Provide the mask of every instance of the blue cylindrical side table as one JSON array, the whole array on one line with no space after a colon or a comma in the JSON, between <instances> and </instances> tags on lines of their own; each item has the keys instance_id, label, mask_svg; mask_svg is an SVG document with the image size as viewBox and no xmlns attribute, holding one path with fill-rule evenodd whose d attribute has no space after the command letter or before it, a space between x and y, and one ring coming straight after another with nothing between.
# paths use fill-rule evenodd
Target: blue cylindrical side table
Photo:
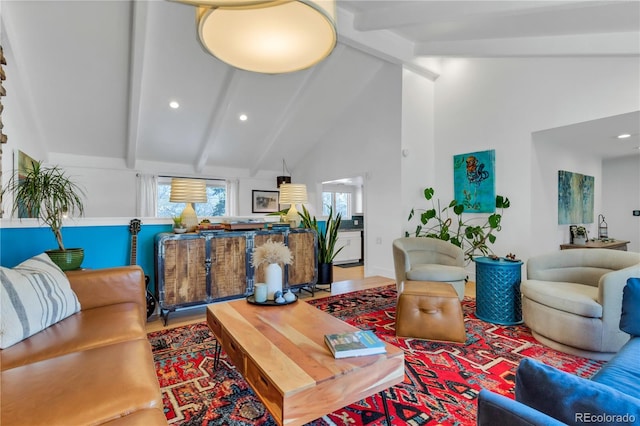
<instances>
[{"instance_id":1,"label":"blue cylindrical side table","mask_svg":"<svg viewBox=\"0 0 640 426\"><path fill-rule=\"evenodd\" d=\"M479 319L496 324L507 325L522 324L522 309L520 288L521 278L521 260L511 261L501 258L494 260L487 257L474 258L476 265L476 315Z\"/></svg>"}]
</instances>

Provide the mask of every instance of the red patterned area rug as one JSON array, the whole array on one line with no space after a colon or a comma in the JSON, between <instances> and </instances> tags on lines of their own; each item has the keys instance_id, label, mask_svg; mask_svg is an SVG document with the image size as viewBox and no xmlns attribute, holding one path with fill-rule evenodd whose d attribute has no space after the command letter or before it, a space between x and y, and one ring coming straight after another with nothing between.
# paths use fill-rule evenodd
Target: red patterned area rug
<instances>
[{"instance_id":1,"label":"red patterned area rug","mask_svg":"<svg viewBox=\"0 0 640 426\"><path fill-rule=\"evenodd\" d=\"M467 340L464 344L446 343L396 337L394 332L396 295L395 286L387 286L309 301L314 306L360 328L374 330L378 336L405 351L405 381L387 390L388 407L394 425L476 425L477 394L481 388L487 388L513 398L515 370L522 357L531 357L560 369L584 377L591 377L604 363L562 353L543 346L536 341L526 326L501 326L481 321L475 317L475 300L466 298L463 302ZM234 426L257 425L275 425L274 421L223 352L218 370L213 369L213 358L215 341L205 322L149 334L164 402L165 414L170 424L183 425L223 425ZM308 424L314 426L365 425L370 426L385 425L384 412L379 394L329 414Z\"/></svg>"}]
</instances>

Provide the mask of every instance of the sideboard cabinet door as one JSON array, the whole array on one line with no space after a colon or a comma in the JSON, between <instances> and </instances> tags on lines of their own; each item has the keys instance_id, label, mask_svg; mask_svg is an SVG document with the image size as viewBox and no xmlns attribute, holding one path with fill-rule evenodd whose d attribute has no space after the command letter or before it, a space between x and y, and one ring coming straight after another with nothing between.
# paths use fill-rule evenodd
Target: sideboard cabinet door
<instances>
[{"instance_id":1,"label":"sideboard cabinet door","mask_svg":"<svg viewBox=\"0 0 640 426\"><path fill-rule=\"evenodd\" d=\"M288 286L294 288L302 286L309 286L313 287L317 281L317 234L310 230L293 230L287 234L287 243L292 253L293 263L288 266L287 281Z\"/></svg>"},{"instance_id":2,"label":"sideboard cabinet door","mask_svg":"<svg viewBox=\"0 0 640 426\"><path fill-rule=\"evenodd\" d=\"M230 235L222 233L209 240L211 248L211 300L220 300L245 296L247 289L247 241L245 235Z\"/></svg>"},{"instance_id":3,"label":"sideboard cabinet door","mask_svg":"<svg viewBox=\"0 0 640 426\"><path fill-rule=\"evenodd\" d=\"M160 234L156 246L158 253L155 260L160 263L158 270L158 297L161 310L172 310L176 307L202 303L208 301L207 286L207 270L206 266L207 250L205 238L195 235L187 237L181 236L177 237L172 234Z\"/></svg>"},{"instance_id":4,"label":"sideboard cabinet door","mask_svg":"<svg viewBox=\"0 0 640 426\"><path fill-rule=\"evenodd\" d=\"M258 231L253 237L253 248L249 250L248 266L251 268L252 254L253 249L263 245L270 240L277 243L285 243L284 232L277 233L265 231ZM262 264L253 270L252 283L264 283L266 279L266 272L267 264ZM280 264L284 272L284 265Z\"/></svg>"}]
</instances>

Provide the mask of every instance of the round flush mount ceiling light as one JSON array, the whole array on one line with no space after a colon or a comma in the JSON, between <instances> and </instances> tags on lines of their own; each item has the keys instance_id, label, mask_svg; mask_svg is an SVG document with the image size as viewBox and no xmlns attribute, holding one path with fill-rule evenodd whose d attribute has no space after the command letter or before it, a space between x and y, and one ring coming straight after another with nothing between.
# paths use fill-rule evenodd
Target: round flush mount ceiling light
<instances>
[{"instance_id":1,"label":"round flush mount ceiling light","mask_svg":"<svg viewBox=\"0 0 640 426\"><path fill-rule=\"evenodd\" d=\"M248 116L247 115L243 113L244 114L240 114L238 118L239 118L240 121L246 121L248 120Z\"/></svg>"},{"instance_id":2,"label":"round flush mount ceiling light","mask_svg":"<svg viewBox=\"0 0 640 426\"><path fill-rule=\"evenodd\" d=\"M237 68L249 71L272 74L291 72L309 68L327 57L335 47L337 41L335 0L211 0L207 1L177 0L184 3L195 4L199 6L196 12L197 30L201 43L208 52L223 61Z\"/></svg>"},{"instance_id":3,"label":"round flush mount ceiling light","mask_svg":"<svg viewBox=\"0 0 640 426\"><path fill-rule=\"evenodd\" d=\"M180 105L179 104L177 101L171 101L169 104L170 108L175 109L179 108Z\"/></svg>"}]
</instances>

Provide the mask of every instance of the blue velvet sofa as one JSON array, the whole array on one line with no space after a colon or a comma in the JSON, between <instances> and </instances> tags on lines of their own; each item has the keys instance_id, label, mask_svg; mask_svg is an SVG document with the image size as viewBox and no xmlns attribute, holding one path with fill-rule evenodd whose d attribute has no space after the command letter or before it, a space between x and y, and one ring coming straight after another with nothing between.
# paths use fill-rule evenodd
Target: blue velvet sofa
<instances>
[{"instance_id":1,"label":"blue velvet sofa","mask_svg":"<svg viewBox=\"0 0 640 426\"><path fill-rule=\"evenodd\" d=\"M504 425L512 426L527 425L552 426L557 425L640 425L640 278L629 278L623 292L622 313L619 328L632 337L602 369L589 380L559 370L529 358L522 360L516 372L515 400L497 394L485 389L481 390L478 401L477 425L487 426Z\"/></svg>"}]
</instances>

